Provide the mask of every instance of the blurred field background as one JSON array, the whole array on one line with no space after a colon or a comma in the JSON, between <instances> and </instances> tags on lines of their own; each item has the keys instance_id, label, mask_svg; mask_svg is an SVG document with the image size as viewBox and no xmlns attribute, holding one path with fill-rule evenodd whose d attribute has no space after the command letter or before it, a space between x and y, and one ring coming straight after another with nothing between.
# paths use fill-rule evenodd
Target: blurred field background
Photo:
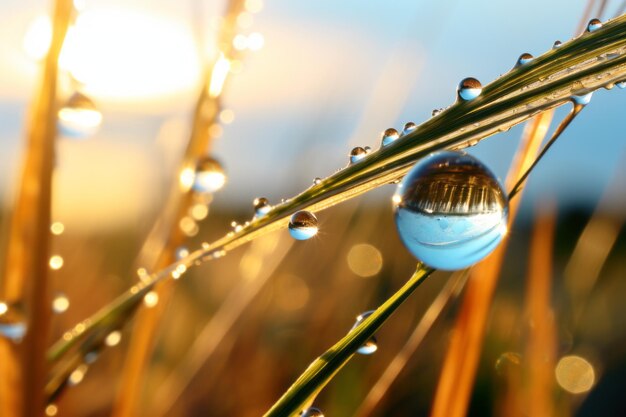
<instances>
[{"instance_id":1,"label":"blurred field background","mask_svg":"<svg viewBox=\"0 0 626 417\"><path fill-rule=\"evenodd\" d=\"M452 104L457 81L471 75L486 83L508 70L522 51L540 55L555 39L568 40L588 2L460 2L297 2L248 0L238 23L240 52L225 85L212 153L223 162L228 178L225 188L215 194L207 215L185 245L192 250L229 232L231 221L243 222L252 218L252 199L263 195L275 203L308 187L315 177L325 177L346 164L352 146L377 146L382 129L429 118L432 110ZM319 214L320 234L309 242L293 242L284 230L192 270L178 284L157 332L156 347L143 382L139 416L253 416L262 415L313 359L346 333L359 313L377 307L411 275L416 263L398 241L389 200L394 189L391 185ZM226 2L106 1L86 1L76 28L76 47L64 57L104 116L102 126L90 139L58 138L51 217L65 229L53 237L51 254L63 257L63 266L52 271L53 292L66 295L70 308L53 318L53 339L128 288L136 279L136 257L167 196L187 140L203 63L216 59L216 33ZM596 92L593 100L531 175L491 311L477 379L468 415L512 415L509 407L523 403L523 379L529 327L526 290L531 229L547 202L557 206L551 305L556 327L556 360L569 355L587 360L575 363L594 379L583 390L557 378L551 395L560 415L626 415L623 388L626 384L626 257L626 235L623 226L626 210L626 142L623 127L625 92L615 90ZM20 164L27 108L35 92L40 34L34 22L49 9L49 2L7 0L0 5L0 232L6 238ZM354 415L365 396L402 345L449 276L439 272L429 279L378 333L379 349L373 356L356 356L315 401L328 417ZM453 301L371 415L428 415L458 303ZM57 403L59 416L110 416L129 335L127 328L63 397ZM522 127L516 127L469 149L503 178L512 158ZM604 16L610 16L623 5L610 1ZM0 245L5 253L7 238Z\"/></svg>"}]
</instances>

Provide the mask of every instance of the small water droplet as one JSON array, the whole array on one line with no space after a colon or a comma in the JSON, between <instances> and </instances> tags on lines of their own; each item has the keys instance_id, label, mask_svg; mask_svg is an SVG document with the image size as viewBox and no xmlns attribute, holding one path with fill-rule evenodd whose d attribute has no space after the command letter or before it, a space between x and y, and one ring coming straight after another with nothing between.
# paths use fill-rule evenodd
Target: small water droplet
<instances>
[{"instance_id":1,"label":"small water droplet","mask_svg":"<svg viewBox=\"0 0 626 417\"><path fill-rule=\"evenodd\" d=\"M16 305L10 305L4 302L0 302L0 336L7 338L15 342L21 341L26 333L27 329L26 321L21 308Z\"/></svg>"},{"instance_id":2,"label":"small water droplet","mask_svg":"<svg viewBox=\"0 0 626 417\"><path fill-rule=\"evenodd\" d=\"M310 407L300 412L300 417L324 417L324 415L321 410L315 407Z\"/></svg>"},{"instance_id":3,"label":"small water droplet","mask_svg":"<svg viewBox=\"0 0 626 417\"><path fill-rule=\"evenodd\" d=\"M68 297L62 292L55 293L52 303L52 309L54 313L59 314L64 313L69 308L70 304Z\"/></svg>"},{"instance_id":4,"label":"small water droplet","mask_svg":"<svg viewBox=\"0 0 626 417\"><path fill-rule=\"evenodd\" d=\"M562 46L562 42L560 40L556 40L554 43L552 48L555 49L560 48Z\"/></svg>"},{"instance_id":5,"label":"small water droplet","mask_svg":"<svg viewBox=\"0 0 626 417\"><path fill-rule=\"evenodd\" d=\"M273 208L270 204L268 199L264 197L258 197L260 198L256 198L253 202L253 205L256 217L261 217L267 214Z\"/></svg>"},{"instance_id":6,"label":"small water droplet","mask_svg":"<svg viewBox=\"0 0 626 417\"><path fill-rule=\"evenodd\" d=\"M315 177L313 181L313 185L319 185L322 181L322 179L318 177Z\"/></svg>"},{"instance_id":7,"label":"small water droplet","mask_svg":"<svg viewBox=\"0 0 626 417\"><path fill-rule=\"evenodd\" d=\"M395 210L395 222L402 241L410 252L417 258L432 267L445 270L455 270L465 268L478 262L492 252L507 232L508 206L507 196L493 173L473 156L461 152L445 151L432 154L420 160L409 172L399 185L393 199ZM447 227L441 228L441 221L446 221Z\"/></svg>"},{"instance_id":8,"label":"small water droplet","mask_svg":"<svg viewBox=\"0 0 626 417\"><path fill-rule=\"evenodd\" d=\"M187 247L183 246L181 246L177 248L175 252L175 257L177 261L178 261L187 257L189 254L190 253Z\"/></svg>"},{"instance_id":9,"label":"small water droplet","mask_svg":"<svg viewBox=\"0 0 626 417\"><path fill-rule=\"evenodd\" d=\"M498 374L502 375L508 372L512 368L521 366L522 361L522 357L519 353L515 352L505 352L499 356L495 363L495 368Z\"/></svg>"},{"instance_id":10,"label":"small water droplet","mask_svg":"<svg viewBox=\"0 0 626 417\"><path fill-rule=\"evenodd\" d=\"M75 386L79 384L84 378L84 377L88 370L88 365L84 364L81 364L70 374L67 380L68 385L71 386Z\"/></svg>"},{"instance_id":11,"label":"small water droplet","mask_svg":"<svg viewBox=\"0 0 626 417\"><path fill-rule=\"evenodd\" d=\"M602 23L599 19L595 18L589 21L587 27L587 32L593 32L601 28L603 24Z\"/></svg>"},{"instance_id":12,"label":"small water droplet","mask_svg":"<svg viewBox=\"0 0 626 417\"><path fill-rule=\"evenodd\" d=\"M417 125L413 122L407 122L404 126L402 133L402 136L406 135L416 130L417 129Z\"/></svg>"},{"instance_id":13,"label":"small water droplet","mask_svg":"<svg viewBox=\"0 0 626 417\"><path fill-rule=\"evenodd\" d=\"M318 231L318 221L316 217L313 213L306 211L298 211L292 215L289 224L289 232L294 239L301 240L306 240L316 235Z\"/></svg>"},{"instance_id":14,"label":"small water droplet","mask_svg":"<svg viewBox=\"0 0 626 417\"><path fill-rule=\"evenodd\" d=\"M356 147L351 150L351 151L349 155L350 160L350 164L354 164L358 162L364 158L367 154L364 148L360 147Z\"/></svg>"},{"instance_id":15,"label":"small water droplet","mask_svg":"<svg viewBox=\"0 0 626 417\"><path fill-rule=\"evenodd\" d=\"M92 135L96 132L102 121L102 115L92 100L85 95L79 92L75 92L63 105L58 112L58 126L60 133L66 136L79 139Z\"/></svg>"},{"instance_id":16,"label":"small water droplet","mask_svg":"<svg viewBox=\"0 0 626 417\"><path fill-rule=\"evenodd\" d=\"M372 149L370 146L365 146L364 149L366 153L367 154L371 153Z\"/></svg>"},{"instance_id":17,"label":"small water droplet","mask_svg":"<svg viewBox=\"0 0 626 417\"><path fill-rule=\"evenodd\" d=\"M570 98L575 104L580 105L587 105L591 100L593 93L594 92L588 92L590 93L579 95L574 95Z\"/></svg>"},{"instance_id":18,"label":"small water droplet","mask_svg":"<svg viewBox=\"0 0 626 417\"><path fill-rule=\"evenodd\" d=\"M388 145L398 139L400 136L397 130L393 128L389 128L384 131L382 135L381 142L383 147Z\"/></svg>"},{"instance_id":19,"label":"small water droplet","mask_svg":"<svg viewBox=\"0 0 626 417\"><path fill-rule=\"evenodd\" d=\"M626 87L626 80L618 82L615 83L615 84L618 88L623 89L625 89Z\"/></svg>"},{"instance_id":20,"label":"small water droplet","mask_svg":"<svg viewBox=\"0 0 626 417\"><path fill-rule=\"evenodd\" d=\"M120 343L122 336L121 332L119 330L115 330L108 334L105 339L105 345L111 347L116 346Z\"/></svg>"},{"instance_id":21,"label":"small water droplet","mask_svg":"<svg viewBox=\"0 0 626 417\"><path fill-rule=\"evenodd\" d=\"M524 53L520 55L516 63L515 67L519 67L524 65L527 64L532 61L534 57L529 53Z\"/></svg>"},{"instance_id":22,"label":"small water droplet","mask_svg":"<svg viewBox=\"0 0 626 417\"><path fill-rule=\"evenodd\" d=\"M370 339L357 349L357 353L365 355L369 355L374 353L378 350L377 340L373 335ZM357 327L367 318L373 314L376 310L369 310L357 316L355 322L352 327L352 329Z\"/></svg>"},{"instance_id":23,"label":"small water droplet","mask_svg":"<svg viewBox=\"0 0 626 417\"><path fill-rule=\"evenodd\" d=\"M202 193L213 193L221 189L224 185L226 181L226 176L222 166L218 160L210 156L206 156L198 161L192 187L195 192Z\"/></svg>"},{"instance_id":24,"label":"small water droplet","mask_svg":"<svg viewBox=\"0 0 626 417\"><path fill-rule=\"evenodd\" d=\"M468 101L472 100L476 98L481 94L482 90L482 85L477 79L469 77L462 80L459 84L457 88L457 93L459 98L464 101Z\"/></svg>"},{"instance_id":25,"label":"small water droplet","mask_svg":"<svg viewBox=\"0 0 626 417\"><path fill-rule=\"evenodd\" d=\"M433 109L431 114L432 116L433 117L434 117L442 113L443 111L443 109L441 108L436 108L438 109Z\"/></svg>"}]
</instances>

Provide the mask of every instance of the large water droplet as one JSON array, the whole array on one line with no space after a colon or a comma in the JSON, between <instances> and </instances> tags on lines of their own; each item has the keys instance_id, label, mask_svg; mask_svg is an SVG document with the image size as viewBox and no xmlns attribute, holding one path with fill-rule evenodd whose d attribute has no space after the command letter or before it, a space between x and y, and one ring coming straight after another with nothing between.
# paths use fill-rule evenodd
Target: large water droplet
<instances>
[{"instance_id":1,"label":"large water droplet","mask_svg":"<svg viewBox=\"0 0 626 417\"><path fill-rule=\"evenodd\" d=\"M367 154L367 153L364 148L360 147L356 147L351 150L351 151L349 155L350 164L354 164L358 162L364 158Z\"/></svg>"},{"instance_id":2,"label":"large water droplet","mask_svg":"<svg viewBox=\"0 0 626 417\"><path fill-rule=\"evenodd\" d=\"M529 53L524 53L520 55L516 63L515 67L523 66L523 65L527 64L532 61L534 57Z\"/></svg>"},{"instance_id":3,"label":"large water droplet","mask_svg":"<svg viewBox=\"0 0 626 417\"><path fill-rule=\"evenodd\" d=\"M316 235L318 231L318 221L316 217L313 213L306 211L298 211L292 215L289 224L289 231L292 237L298 240L306 240Z\"/></svg>"},{"instance_id":4,"label":"large water droplet","mask_svg":"<svg viewBox=\"0 0 626 417\"><path fill-rule=\"evenodd\" d=\"M270 204L268 199L264 197L258 197L260 198L256 198L253 202L253 206L255 211L255 215L258 217L261 217L267 214L273 208Z\"/></svg>"},{"instance_id":5,"label":"large water droplet","mask_svg":"<svg viewBox=\"0 0 626 417\"><path fill-rule=\"evenodd\" d=\"M13 341L18 342L22 340L27 330L26 321L22 312L21 308L16 305L10 305L4 302L0 302L0 336L7 338Z\"/></svg>"},{"instance_id":6,"label":"large water droplet","mask_svg":"<svg viewBox=\"0 0 626 417\"><path fill-rule=\"evenodd\" d=\"M315 407L311 407L302 411L300 414L301 417L324 417L324 415L321 410Z\"/></svg>"},{"instance_id":7,"label":"large water droplet","mask_svg":"<svg viewBox=\"0 0 626 417\"><path fill-rule=\"evenodd\" d=\"M355 351L360 354L367 355L372 354L378 350L377 339L373 336L360 347ZM371 310L363 313L357 316L354 324L351 329L353 329L360 325L364 320L375 312L375 310Z\"/></svg>"},{"instance_id":8,"label":"large water droplet","mask_svg":"<svg viewBox=\"0 0 626 417\"><path fill-rule=\"evenodd\" d=\"M561 47L562 46L562 42L560 40L556 40L554 43L552 48L555 49L557 49Z\"/></svg>"},{"instance_id":9,"label":"large water droplet","mask_svg":"<svg viewBox=\"0 0 626 417\"><path fill-rule=\"evenodd\" d=\"M417 129L417 125L413 122L407 122L404 126L402 133L403 136L408 134L416 130Z\"/></svg>"},{"instance_id":10,"label":"large water droplet","mask_svg":"<svg viewBox=\"0 0 626 417\"><path fill-rule=\"evenodd\" d=\"M192 187L194 191L201 193L214 193L223 187L226 181L226 176L223 168L219 161L214 158L209 156L204 156L198 163L196 170Z\"/></svg>"},{"instance_id":11,"label":"large water droplet","mask_svg":"<svg viewBox=\"0 0 626 417\"><path fill-rule=\"evenodd\" d=\"M92 100L85 95L79 92L75 92L65 103L58 112L58 126L61 134L69 137L78 138L84 138L95 133L102 122L102 115Z\"/></svg>"},{"instance_id":12,"label":"large water droplet","mask_svg":"<svg viewBox=\"0 0 626 417\"><path fill-rule=\"evenodd\" d=\"M398 139L400 136L397 130L393 128L388 128L383 132L381 142L383 147L388 145Z\"/></svg>"},{"instance_id":13,"label":"large water droplet","mask_svg":"<svg viewBox=\"0 0 626 417\"><path fill-rule=\"evenodd\" d=\"M492 252L507 232L508 200L506 195L495 176L488 168L475 158L462 152L445 151L432 154L418 162L409 172L399 185L392 200L395 206L395 217L396 225L403 243L415 257L432 267L445 270L455 270L465 268L479 261Z\"/></svg>"},{"instance_id":14,"label":"large water droplet","mask_svg":"<svg viewBox=\"0 0 626 417\"><path fill-rule=\"evenodd\" d=\"M594 92L589 92L589 93L581 95L575 95L571 97L571 99L575 104L580 105L587 105L591 100L593 93Z\"/></svg>"},{"instance_id":15,"label":"large water droplet","mask_svg":"<svg viewBox=\"0 0 626 417\"><path fill-rule=\"evenodd\" d=\"M482 90L482 85L477 79L469 77L462 80L459 84L457 88L457 93L460 99L465 101L469 101L477 98L481 94Z\"/></svg>"},{"instance_id":16,"label":"large water droplet","mask_svg":"<svg viewBox=\"0 0 626 417\"><path fill-rule=\"evenodd\" d=\"M602 22L598 19L596 18L589 20L587 27L587 32L593 32L599 29L603 26Z\"/></svg>"}]
</instances>

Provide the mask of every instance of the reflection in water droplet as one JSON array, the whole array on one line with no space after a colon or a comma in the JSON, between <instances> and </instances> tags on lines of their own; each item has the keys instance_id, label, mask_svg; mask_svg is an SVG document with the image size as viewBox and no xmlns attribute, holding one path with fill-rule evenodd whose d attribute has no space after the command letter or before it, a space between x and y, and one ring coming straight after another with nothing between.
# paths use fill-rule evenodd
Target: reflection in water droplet
<instances>
[{"instance_id":1,"label":"reflection in water droplet","mask_svg":"<svg viewBox=\"0 0 626 417\"><path fill-rule=\"evenodd\" d=\"M383 147L388 145L399 138L400 136L397 130L393 128L388 128L383 132L381 142Z\"/></svg>"},{"instance_id":2,"label":"reflection in water droplet","mask_svg":"<svg viewBox=\"0 0 626 417\"><path fill-rule=\"evenodd\" d=\"M562 46L562 42L560 40L556 40L553 45L553 49L556 49Z\"/></svg>"},{"instance_id":3,"label":"reflection in water droplet","mask_svg":"<svg viewBox=\"0 0 626 417\"><path fill-rule=\"evenodd\" d=\"M377 340L373 335L369 340L365 342L362 346L358 348L356 352L360 354L367 355L372 354L378 350ZM369 310L357 316L354 324L351 329L358 327L364 320L373 314L376 310Z\"/></svg>"},{"instance_id":4,"label":"reflection in water droplet","mask_svg":"<svg viewBox=\"0 0 626 417\"><path fill-rule=\"evenodd\" d=\"M267 214L273 208L270 204L268 199L264 197L258 197L260 198L256 198L253 202L253 205L256 217L261 217Z\"/></svg>"},{"instance_id":5,"label":"reflection in water droplet","mask_svg":"<svg viewBox=\"0 0 626 417\"><path fill-rule=\"evenodd\" d=\"M587 27L587 32L593 32L601 28L603 24L602 23L599 19L595 18L589 21Z\"/></svg>"},{"instance_id":6,"label":"reflection in water droplet","mask_svg":"<svg viewBox=\"0 0 626 417\"><path fill-rule=\"evenodd\" d=\"M318 231L318 221L316 217L313 213L306 211L298 211L292 215L289 224L289 232L294 239L301 240L306 240L316 235Z\"/></svg>"},{"instance_id":7,"label":"reflection in water droplet","mask_svg":"<svg viewBox=\"0 0 626 417\"><path fill-rule=\"evenodd\" d=\"M301 417L324 417L324 415L320 409L314 407L310 407L302 411L300 414Z\"/></svg>"},{"instance_id":8,"label":"reflection in water droplet","mask_svg":"<svg viewBox=\"0 0 626 417\"><path fill-rule=\"evenodd\" d=\"M199 193L214 193L223 187L226 181L226 176L223 168L219 161L209 156L206 156L199 161L196 169L193 184L192 186L193 190Z\"/></svg>"},{"instance_id":9,"label":"reflection in water droplet","mask_svg":"<svg viewBox=\"0 0 626 417\"><path fill-rule=\"evenodd\" d=\"M615 84L618 88L622 89L626 88L626 80L624 81L616 82Z\"/></svg>"},{"instance_id":10,"label":"reflection in water droplet","mask_svg":"<svg viewBox=\"0 0 626 417\"><path fill-rule=\"evenodd\" d=\"M26 321L21 308L15 305L10 305L4 302L0 302L0 336L7 338L15 342L18 342L22 340L27 330Z\"/></svg>"},{"instance_id":11,"label":"reflection in water droplet","mask_svg":"<svg viewBox=\"0 0 626 417\"><path fill-rule=\"evenodd\" d=\"M409 251L417 258L432 267L445 270L455 270L467 267L481 260L494 250L507 231L508 201L505 193L495 176L488 168L475 158L462 152L445 151L431 154L417 163L400 183L392 200L395 207L395 222L402 241Z\"/></svg>"},{"instance_id":12,"label":"reflection in water droplet","mask_svg":"<svg viewBox=\"0 0 626 417\"><path fill-rule=\"evenodd\" d=\"M84 138L95 133L102 122L102 115L92 100L80 92L75 92L61 108L58 112L58 126L60 133L66 136L79 139Z\"/></svg>"},{"instance_id":13,"label":"reflection in water droplet","mask_svg":"<svg viewBox=\"0 0 626 417\"><path fill-rule=\"evenodd\" d=\"M586 360L579 356L572 355L562 357L556 366L555 373L558 384L565 390L574 394L579 394L589 391L592 387L595 381L595 372L593 366Z\"/></svg>"},{"instance_id":14,"label":"reflection in water droplet","mask_svg":"<svg viewBox=\"0 0 626 417\"><path fill-rule=\"evenodd\" d=\"M524 53L520 55L516 63L515 67L523 66L524 65L532 61L534 56L529 53Z\"/></svg>"},{"instance_id":15,"label":"reflection in water droplet","mask_svg":"<svg viewBox=\"0 0 626 417\"><path fill-rule=\"evenodd\" d=\"M402 133L402 135L406 135L416 130L417 129L417 125L413 122L407 122L404 126Z\"/></svg>"},{"instance_id":16,"label":"reflection in water droplet","mask_svg":"<svg viewBox=\"0 0 626 417\"><path fill-rule=\"evenodd\" d=\"M589 92L589 93L581 95L575 95L571 97L572 100L575 104L580 105L587 105L590 101L592 97L593 93L594 92Z\"/></svg>"},{"instance_id":17,"label":"reflection in water droplet","mask_svg":"<svg viewBox=\"0 0 626 417\"><path fill-rule=\"evenodd\" d=\"M482 90L482 85L477 79L469 77L462 80L459 84L457 88L457 93L459 98L465 101L469 101L475 99L481 94Z\"/></svg>"},{"instance_id":18,"label":"reflection in water droplet","mask_svg":"<svg viewBox=\"0 0 626 417\"><path fill-rule=\"evenodd\" d=\"M58 292L54 297L52 303L52 309L54 313L59 314L64 313L68 309L70 305L70 301L64 293Z\"/></svg>"},{"instance_id":19,"label":"reflection in water droplet","mask_svg":"<svg viewBox=\"0 0 626 417\"><path fill-rule=\"evenodd\" d=\"M360 147L356 147L351 150L351 151L349 155L350 160L350 164L354 164L358 162L364 158L367 154L367 153L364 148Z\"/></svg>"},{"instance_id":20,"label":"reflection in water droplet","mask_svg":"<svg viewBox=\"0 0 626 417\"><path fill-rule=\"evenodd\" d=\"M495 363L495 368L499 375L503 375L507 373L513 367L517 367L521 365L522 359L521 355L516 352L505 352L499 356Z\"/></svg>"}]
</instances>

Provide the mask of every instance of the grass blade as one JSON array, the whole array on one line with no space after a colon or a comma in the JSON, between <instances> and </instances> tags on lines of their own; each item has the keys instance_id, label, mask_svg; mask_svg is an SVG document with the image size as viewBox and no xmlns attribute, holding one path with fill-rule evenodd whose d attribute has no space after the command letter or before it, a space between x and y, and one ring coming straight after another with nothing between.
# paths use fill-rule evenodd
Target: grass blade
<instances>
[{"instance_id":1,"label":"grass blade","mask_svg":"<svg viewBox=\"0 0 626 417\"><path fill-rule=\"evenodd\" d=\"M430 268L418 263L415 273L402 287L359 326L350 332L343 338L311 364L305 371L265 415L265 417L279 417L296 415L310 404L318 393L330 380L348 361L359 347L372 337L377 330L393 313L414 290L434 271Z\"/></svg>"}]
</instances>

